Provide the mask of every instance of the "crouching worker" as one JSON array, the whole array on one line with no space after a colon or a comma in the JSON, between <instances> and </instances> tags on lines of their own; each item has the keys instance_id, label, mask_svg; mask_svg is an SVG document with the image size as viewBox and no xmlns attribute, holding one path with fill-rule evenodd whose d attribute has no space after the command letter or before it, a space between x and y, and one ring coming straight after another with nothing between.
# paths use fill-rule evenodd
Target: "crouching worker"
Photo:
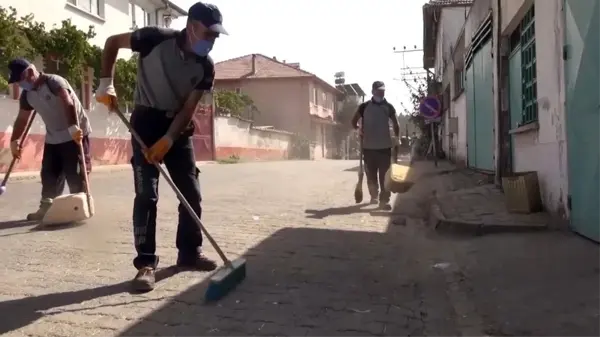
<instances>
[{"instance_id":1,"label":"crouching worker","mask_svg":"<svg viewBox=\"0 0 600 337\"><path fill-rule=\"evenodd\" d=\"M119 49L129 49L139 54L135 95L135 106L130 119L133 128L148 147L145 152L132 136L134 182L135 196L133 210L133 223L134 241L137 254L132 263L138 272L133 280L133 288L138 291L148 291L153 289L155 284L155 272L160 259L156 254L156 227L159 172L154 165L163 161L173 181L199 217L201 216L201 195L191 136L193 135L192 120L197 104L204 94L212 89L215 74L214 63L208 55L220 34L227 34L222 26L222 15L216 6L199 2L190 7L186 28L180 31L156 27L145 27L131 32L109 37L106 42L102 58L102 77L96 93L96 100L114 111L116 107L116 94L112 78L113 70ZM216 263L201 253L202 234L192 217L184 206L180 204L176 242L178 251L177 266L210 272L216 268Z\"/></svg>"},{"instance_id":2,"label":"crouching worker","mask_svg":"<svg viewBox=\"0 0 600 337\"><path fill-rule=\"evenodd\" d=\"M19 111L13 126L10 146L13 157L20 158L22 147L19 140L23 137L27 123L35 111L42 119L46 128L45 141L40 173L42 188L40 205L38 210L27 215L27 220L41 220L52 204L54 199L63 193L65 185L65 179L71 193L79 193L84 191L85 178L82 172L80 144L82 145L88 174L91 169L91 162L89 152L89 136L91 129L87 115L77 96L67 80L57 75L40 73L35 66L25 59L15 59L7 64L10 72L9 83L18 83L22 90L19 101Z\"/></svg>"}]
</instances>

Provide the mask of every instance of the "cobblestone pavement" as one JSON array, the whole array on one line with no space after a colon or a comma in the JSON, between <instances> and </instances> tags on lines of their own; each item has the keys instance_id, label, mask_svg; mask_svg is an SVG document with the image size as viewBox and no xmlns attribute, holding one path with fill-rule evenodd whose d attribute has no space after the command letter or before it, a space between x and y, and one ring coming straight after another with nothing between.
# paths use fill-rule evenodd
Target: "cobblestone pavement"
<instances>
[{"instance_id":1,"label":"cobblestone pavement","mask_svg":"<svg viewBox=\"0 0 600 337\"><path fill-rule=\"evenodd\" d=\"M490 237L483 240L444 237L426 228L427 203L440 176L422 180L409 192L398 197L392 216L353 204L353 190L356 178L353 162L342 161L301 161L202 166L201 180L205 200L203 220L231 258L243 255L248 259L248 275L244 283L218 304L208 305L202 302L207 274L191 272L175 273L170 266L175 260L176 198L163 182L159 204L158 253L162 256L157 290L143 295L129 294L128 282L134 274L131 225L132 179L130 171L94 175L92 179L97 216L83 226L50 230L35 230L35 225L17 221L38 204L39 183L28 181L13 183L0 199L0 242L5 260L0 268L0 311L6 319L0 320L0 335L13 336L254 335L467 335L530 332L553 335L553 328L585 335L596 332L588 319L597 318L597 279L597 246L590 247L575 237L543 237L541 246L529 246L530 237ZM426 177L427 165L416 165L415 175ZM538 274L527 262L542 267ZM217 257L212 248L206 247L207 254ZM511 252L504 253L508 241ZM590 285L596 281L596 294Z\"/></svg>"}]
</instances>

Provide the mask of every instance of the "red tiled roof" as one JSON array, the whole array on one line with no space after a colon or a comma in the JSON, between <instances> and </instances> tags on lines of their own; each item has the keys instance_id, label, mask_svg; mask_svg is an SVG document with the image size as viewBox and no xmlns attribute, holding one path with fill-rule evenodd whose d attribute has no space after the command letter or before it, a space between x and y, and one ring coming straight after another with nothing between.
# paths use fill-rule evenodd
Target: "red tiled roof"
<instances>
[{"instance_id":1,"label":"red tiled roof","mask_svg":"<svg viewBox=\"0 0 600 337\"><path fill-rule=\"evenodd\" d=\"M303 77L310 78L314 78L334 91L337 91L337 89L325 81L315 75L300 68L298 63L284 63L261 54L248 54L240 57L219 62L215 64L216 80L258 79L275 78L299 78Z\"/></svg>"},{"instance_id":2,"label":"red tiled roof","mask_svg":"<svg viewBox=\"0 0 600 337\"><path fill-rule=\"evenodd\" d=\"M293 66L293 64L287 64L260 54L251 54L220 62L215 65L216 80L250 78L265 78L288 77L312 77L314 75ZM255 71L253 74L253 57L255 60Z\"/></svg>"}]
</instances>

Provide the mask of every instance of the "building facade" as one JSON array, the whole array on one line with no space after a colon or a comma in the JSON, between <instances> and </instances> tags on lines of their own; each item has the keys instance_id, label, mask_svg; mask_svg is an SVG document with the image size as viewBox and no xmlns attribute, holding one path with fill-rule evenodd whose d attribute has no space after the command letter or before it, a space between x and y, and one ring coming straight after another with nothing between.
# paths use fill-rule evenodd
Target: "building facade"
<instances>
[{"instance_id":1,"label":"building facade","mask_svg":"<svg viewBox=\"0 0 600 337\"><path fill-rule=\"evenodd\" d=\"M571 227L577 232L598 242L600 234L599 216L600 200L599 164L600 160L600 95L600 4L590 0L475 0L470 8L462 31L452 51L455 65L463 63L463 71L456 66L454 72L446 72L456 88L464 88L466 115L465 122L458 121L458 139L466 140L466 162L469 167L495 173L497 177L515 173L533 171L537 173L544 207L549 212L570 220ZM455 105L463 106L455 89ZM444 57L437 53L433 57L443 61Z\"/></svg>"},{"instance_id":2,"label":"building facade","mask_svg":"<svg viewBox=\"0 0 600 337\"><path fill-rule=\"evenodd\" d=\"M216 63L216 72L215 89L230 90L247 94L253 101L258 111L251 117L255 125L269 126L296 134L300 139L307 140L307 144L298 144L298 156L302 158L318 159L333 158L335 145L334 138L334 130L336 123L334 119L334 114L337 98L340 93L336 88L313 74L301 69L299 63L290 63L259 54L252 54Z\"/></svg>"}]
</instances>

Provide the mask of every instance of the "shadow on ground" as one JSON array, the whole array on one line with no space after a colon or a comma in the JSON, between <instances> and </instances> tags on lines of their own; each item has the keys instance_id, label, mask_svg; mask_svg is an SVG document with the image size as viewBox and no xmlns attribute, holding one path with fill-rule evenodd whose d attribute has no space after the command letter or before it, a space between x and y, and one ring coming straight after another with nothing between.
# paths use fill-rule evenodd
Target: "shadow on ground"
<instances>
[{"instance_id":1,"label":"shadow on ground","mask_svg":"<svg viewBox=\"0 0 600 337\"><path fill-rule=\"evenodd\" d=\"M9 229L25 227L29 226L33 226L37 224L37 221L21 220L14 220L10 221L6 221L0 222L0 230L5 230Z\"/></svg>"},{"instance_id":2,"label":"shadow on ground","mask_svg":"<svg viewBox=\"0 0 600 337\"><path fill-rule=\"evenodd\" d=\"M130 292L131 287L129 282L123 282L117 284L87 289L79 291L56 293L38 296L34 296L21 299L0 302L0 312L6 314L10 314L10 319L7 318L0 320L0 335L7 333L26 326L30 324L44 316L44 311L54 308L76 304L98 298L117 294ZM174 275L177 270L173 267L159 269L156 276L158 280L163 280Z\"/></svg>"},{"instance_id":3,"label":"shadow on ground","mask_svg":"<svg viewBox=\"0 0 600 337\"><path fill-rule=\"evenodd\" d=\"M356 213L368 213L373 212L373 209L366 209L364 208L371 205L368 203L362 203L358 204L348 206L335 207L318 210L314 209L306 209L305 212L307 214L306 217L312 219L323 219L330 216L346 215Z\"/></svg>"},{"instance_id":4,"label":"shadow on ground","mask_svg":"<svg viewBox=\"0 0 600 337\"><path fill-rule=\"evenodd\" d=\"M278 231L244 254L247 261L247 279L217 304L205 304L203 300L207 284L205 280L173 298L171 302L138 321L119 335L124 336L275 335L320 335L324 336L389 335L427 335L426 325L436 326L438 334L457 335L456 329L447 323L450 310L445 301L443 277L431 270L424 259L413 260L418 245L398 245L399 232L387 233L296 228L286 228ZM39 319L50 309L80 303L101 297L128 292L128 281L117 284L78 291L52 294L0 302L0 313L10 313L11 318L0 321L0 335L25 326ZM431 312L423 300L425 289L438 289L436 312ZM163 279L173 274L162 270L157 273Z\"/></svg>"},{"instance_id":5,"label":"shadow on ground","mask_svg":"<svg viewBox=\"0 0 600 337\"><path fill-rule=\"evenodd\" d=\"M427 316L428 312L422 305L422 282L442 282L438 275L415 268L410 275L398 269L399 256L407 256L412 247L400 247L394 244L393 236L379 233L315 229L287 228L280 230L246 253L248 274L246 280L225 298L216 304L204 304L203 299L206 286L205 282L191 288L178 296L169 304L153 313L123 332L121 336L160 335L286 335L290 336L319 335L424 335L426 321L437 319L433 313ZM455 329L450 328L439 332L449 334L456 333Z\"/></svg>"},{"instance_id":6,"label":"shadow on ground","mask_svg":"<svg viewBox=\"0 0 600 337\"><path fill-rule=\"evenodd\" d=\"M505 234L498 236L484 236L461 242L449 241L446 244L458 250L457 259L459 266L459 280L468 297L482 317L486 335L508 336L598 336L600 332L598 322L600 315L599 271L600 257L598 245L573 234L560 232L541 232L537 233Z\"/></svg>"}]
</instances>

